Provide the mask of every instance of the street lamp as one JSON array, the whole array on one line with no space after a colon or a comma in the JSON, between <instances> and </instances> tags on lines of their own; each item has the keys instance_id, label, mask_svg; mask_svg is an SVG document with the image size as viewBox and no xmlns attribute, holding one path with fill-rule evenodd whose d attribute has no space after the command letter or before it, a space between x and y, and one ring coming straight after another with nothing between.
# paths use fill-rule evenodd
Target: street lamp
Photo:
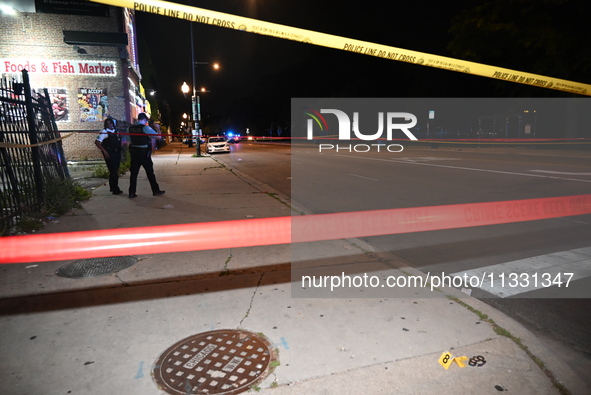
<instances>
[{"instance_id":1,"label":"street lamp","mask_svg":"<svg viewBox=\"0 0 591 395\"><path fill-rule=\"evenodd\" d=\"M194 64L197 65L207 65L211 64L212 66L212 68L216 70L216 71L220 69L220 65L217 62L212 64L213 63L207 62L201 62L195 61Z\"/></svg>"},{"instance_id":2,"label":"street lamp","mask_svg":"<svg viewBox=\"0 0 591 395\"><path fill-rule=\"evenodd\" d=\"M200 119L198 119L198 111L199 107L198 98L196 95L195 87L196 83L195 74L194 44L193 29L193 22L190 21L190 34L191 56L192 80L193 85L192 86L193 90L192 101L192 106L193 118L195 122L196 138L197 136L196 153L197 156L201 156L201 152L200 147L201 140L199 134L200 123Z\"/></svg>"},{"instance_id":3,"label":"street lamp","mask_svg":"<svg viewBox=\"0 0 591 395\"><path fill-rule=\"evenodd\" d=\"M192 104L192 108L193 118L195 123L196 137L197 138L196 153L197 156L201 156L200 143L201 145L200 130L201 117L200 110L200 106L199 97L196 93L196 86L195 69L196 65L201 64L211 64L208 62L195 62L194 49L193 24L190 20L190 34L191 56L192 77L193 87ZM217 62L212 65L215 70L219 70L220 66ZM183 92L188 93L188 86L186 86L187 92L183 91ZM183 84L183 90L186 84ZM206 91L202 89L203 92L207 92Z\"/></svg>"}]
</instances>

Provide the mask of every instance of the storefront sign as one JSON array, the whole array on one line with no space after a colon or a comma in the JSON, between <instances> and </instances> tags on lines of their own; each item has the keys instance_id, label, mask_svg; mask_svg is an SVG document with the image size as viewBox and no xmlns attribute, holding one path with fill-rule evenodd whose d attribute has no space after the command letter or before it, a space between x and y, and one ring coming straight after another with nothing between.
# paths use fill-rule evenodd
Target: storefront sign
<instances>
[{"instance_id":1,"label":"storefront sign","mask_svg":"<svg viewBox=\"0 0 591 395\"><path fill-rule=\"evenodd\" d=\"M35 0L35 7L32 11L22 11L25 12L35 12L35 10L40 13L63 14L77 15L94 16L103 16L107 17L110 15L108 6L77 0Z\"/></svg>"},{"instance_id":2,"label":"storefront sign","mask_svg":"<svg viewBox=\"0 0 591 395\"><path fill-rule=\"evenodd\" d=\"M116 63L111 61L79 60L56 60L52 59L44 60L18 59L0 59L0 73L19 73L25 68L29 73L42 74L80 75L112 76L116 76Z\"/></svg>"}]
</instances>

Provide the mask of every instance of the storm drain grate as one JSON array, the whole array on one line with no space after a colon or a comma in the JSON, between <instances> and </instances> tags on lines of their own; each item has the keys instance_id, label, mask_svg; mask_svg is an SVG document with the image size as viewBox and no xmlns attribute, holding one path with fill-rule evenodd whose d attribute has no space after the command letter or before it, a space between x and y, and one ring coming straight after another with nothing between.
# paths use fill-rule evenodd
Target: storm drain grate
<instances>
[{"instance_id":1,"label":"storm drain grate","mask_svg":"<svg viewBox=\"0 0 591 395\"><path fill-rule=\"evenodd\" d=\"M259 335L244 330L216 330L192 336L178 342L162 353L152 368L153 378L160 389L170 394L237 394L247 390L256 383L264 379L269 371L270 364L275 357L267 340Z\"/></svg>"},{"instance_id":2,"label":"storm drain grate","mask_svg":"<svg viewBox=\"0 0 591 395\"><path fill-rule=\"evenodd\" d=\"M131 266L137 262L137 258L130 256L124 256L120 257L113 257L97 258L78 260L63 266L58 269L55 274L62 277L73 278L83 278L100 276L118 272Z\"/></svg>"}]
</instances>

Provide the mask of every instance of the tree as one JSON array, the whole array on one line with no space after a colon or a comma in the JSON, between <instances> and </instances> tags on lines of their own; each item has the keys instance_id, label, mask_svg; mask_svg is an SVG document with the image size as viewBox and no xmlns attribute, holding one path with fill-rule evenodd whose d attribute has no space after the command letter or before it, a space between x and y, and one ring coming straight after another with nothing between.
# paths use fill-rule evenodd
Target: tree
<instances>
[{"instance_id":1,"label":"tree","mask_svg":"<svg viewBox=\"0 0 591 395\"><path fill-rule=\"evenodd\" d=\"M591 25L588 20L591 13L591 2L587 0L490 0L465 11L458 15L452 23L450 32L453 37L448 46L453 56L463 59L553 77L585 83L591 82ZM532 88L514 84L503 84L495 83L495 88L503 94L518 95L550 96L567 95L556 91Z\"/></svg>"}]
</instances>

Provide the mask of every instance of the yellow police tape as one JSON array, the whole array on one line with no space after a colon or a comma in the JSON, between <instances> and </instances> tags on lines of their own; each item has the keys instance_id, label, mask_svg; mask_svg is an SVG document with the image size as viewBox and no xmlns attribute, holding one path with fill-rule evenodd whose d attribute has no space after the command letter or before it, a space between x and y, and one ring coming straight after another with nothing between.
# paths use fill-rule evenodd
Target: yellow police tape
<instances>
[{"instance_id":1,"label":"yellow police tape","mask_svg":"<svg viewBox=\"0 0 591 395\"><path fill-rule=\"evenodd\" d=\"M577 82L534 74L467 61L388 46L322 33L258 20L180 4L157 0L132 1L128 0L89 0L93 2L131 9L216 26L265 35L362 54L393 60L454 71L518 83L591 96L591 85Z\"/></svg>"},{"instance_id":2,"label":"yellow police tape","mask_svg":"<svg viewBox=\"0 0 591 395\"><path fill-rule=\"evenodd\" d=\"M34 144L22 144L10 143L0 142L0 147L3 148L25 148L38 147L40 146L52 144L62 140L73 135L75 133L69 133L69 134L50 140Z\"/></svg>"}]
</instances>

